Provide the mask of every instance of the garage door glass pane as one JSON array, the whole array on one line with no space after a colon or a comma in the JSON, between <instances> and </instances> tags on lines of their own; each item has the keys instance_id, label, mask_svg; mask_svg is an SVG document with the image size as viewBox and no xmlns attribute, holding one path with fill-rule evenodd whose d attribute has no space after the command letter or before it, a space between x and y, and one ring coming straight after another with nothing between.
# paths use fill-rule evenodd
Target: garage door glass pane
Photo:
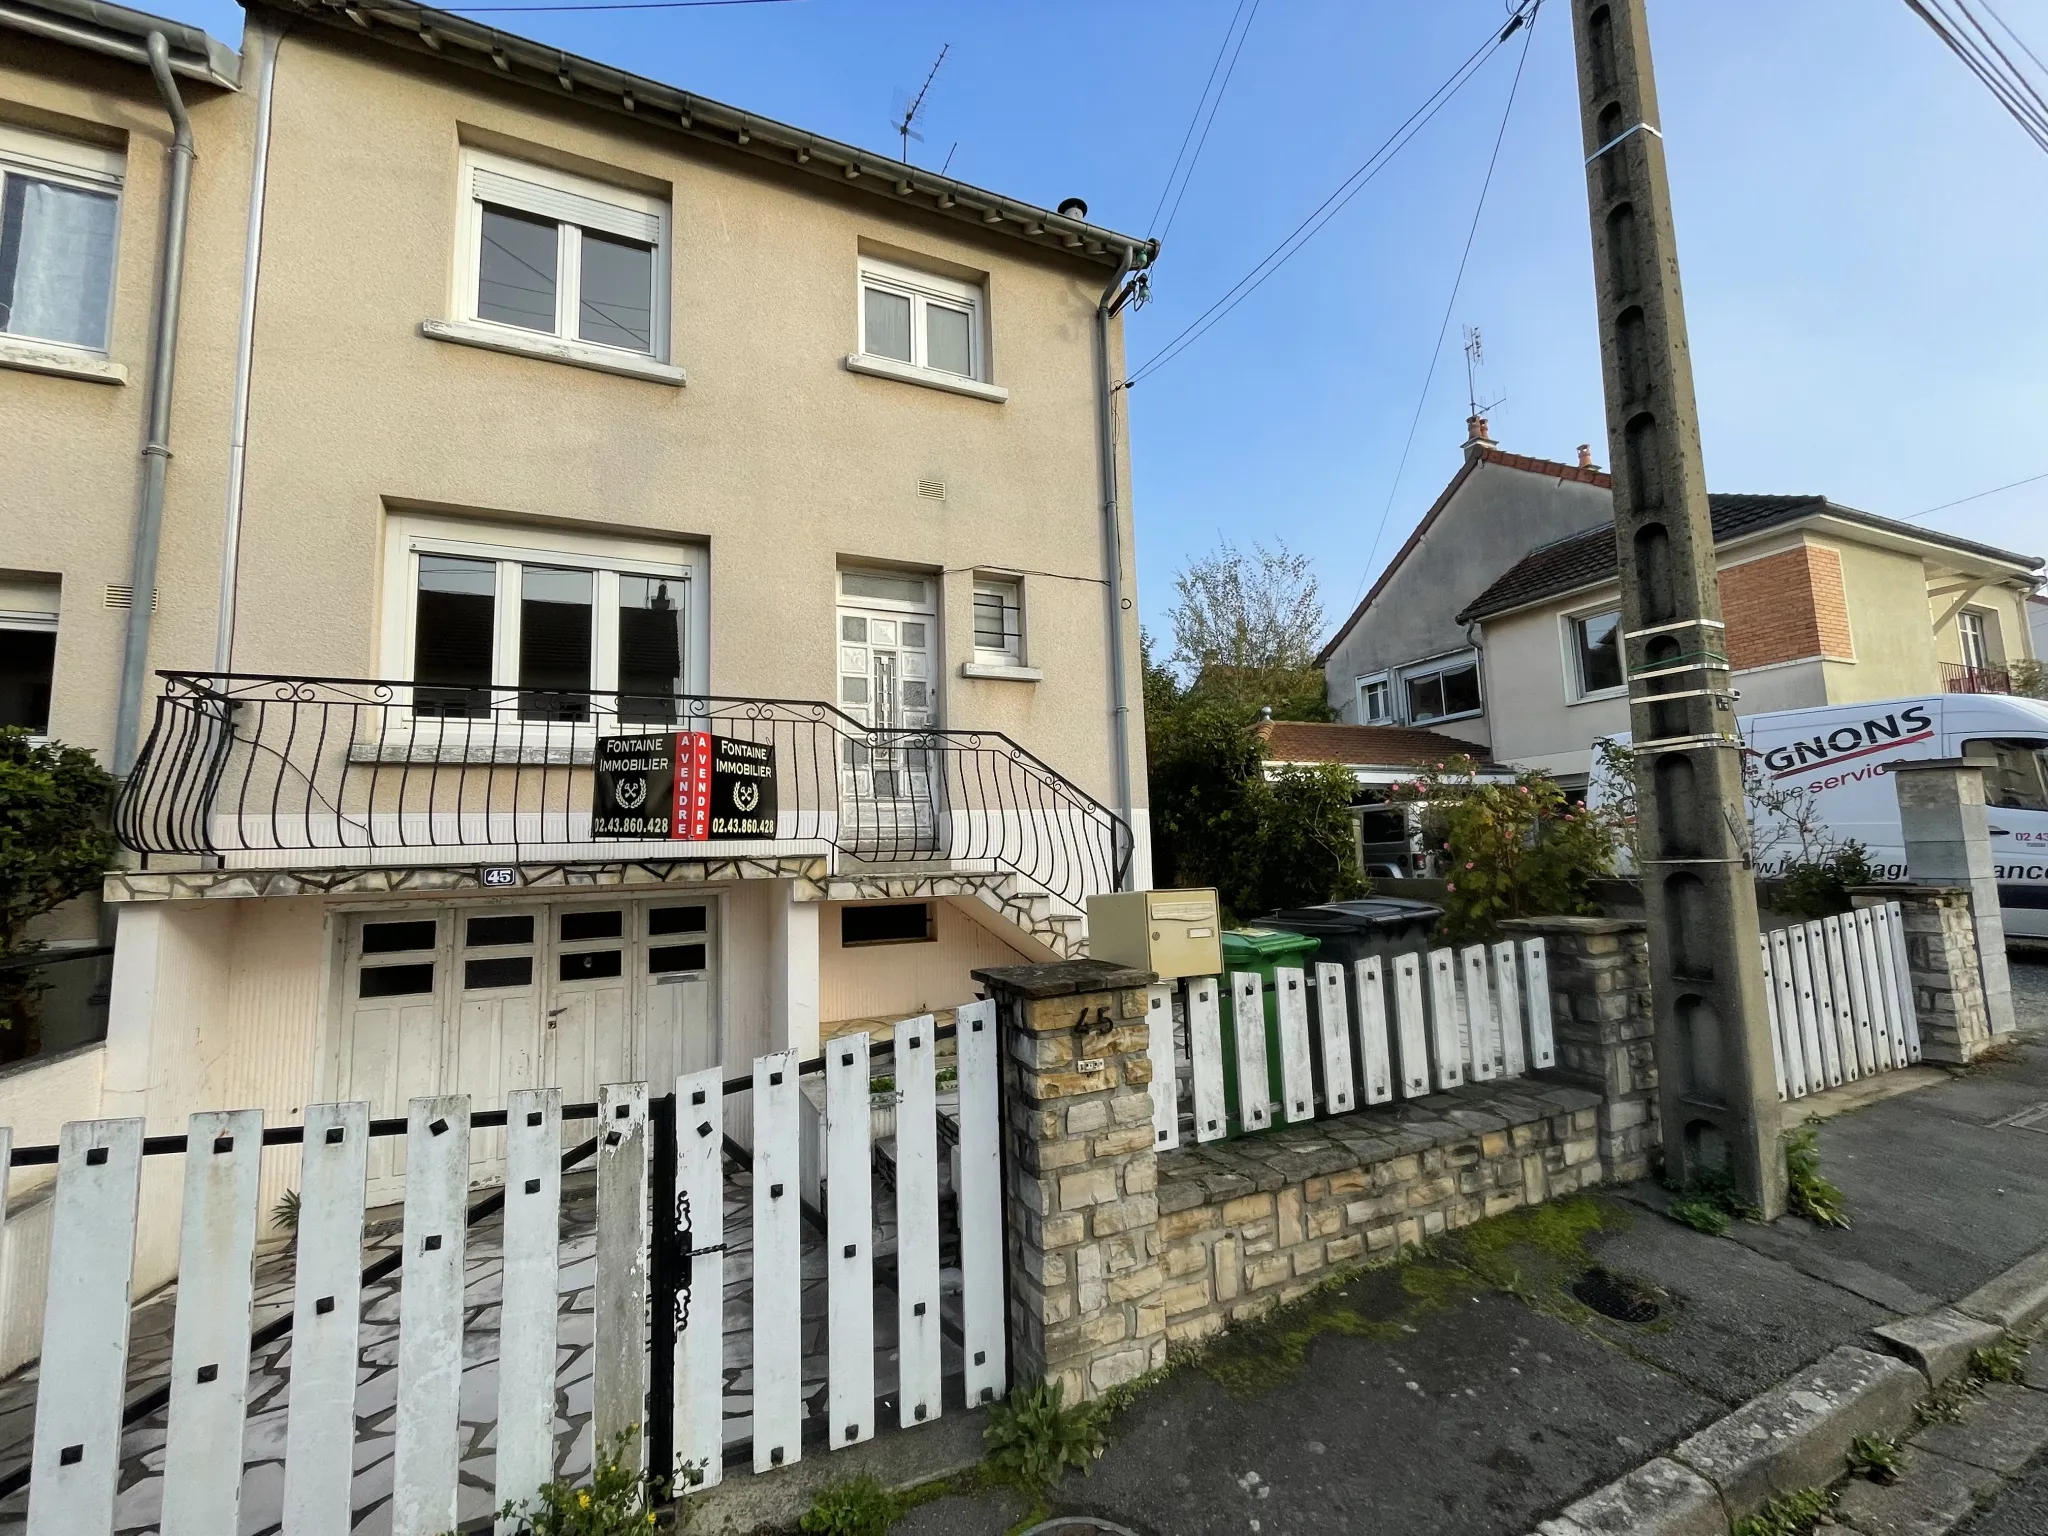
<instances>
[{"instance_id":1,"label":"garage door glass pane","mask_svg":"<svg viewBox=\"0 0 2048 1536\"><path fill-rule=\"evenodd\" d=\"M565 941L590 940L621 937L623 933L623 913L616 909L590 911L564 911L560 918L560 938Z\"/></svg>"},{"instance_id":2,"label":"garage door glass pane","mask_svg":"<svg viewBox=\"0 0 2048 1536\"><path fill-rule=\"evenodd\" d=\"M436 922L432 920L413 920L409 921L373 922L364 924L362 948L365 954L373 954L432 949L436 943Z\"/></svg>"},{"instance_id":3,"label":"garage door glass pane","mask_svg":"<svg viewBox=\"0 0 2048 1536\"><path fill-rule=\"evenodd\" d=\"M707 925L707 908L701 905L653 908L649 911L648 933L652 935L705 932Z\"/></svg>"},{"instance_id":4,"label":"garage door glass pane","mask_svg":"<svg viewBox=\"0 0 2048 1536\"><path fill-rule=\"evenodd\" d=\"M428 963L407 965L364 967L360 973L358 998L368 999L433 993L434 988L434 964Z\"/></svg>"},{"instance_id":5,"label":"garage door glass pane","mask_svg":"<svg viewBox=\"0 0 2048 1536\"><path fill-rule=\"evenodd\" d=\"M622 950L603 950L560 955L558 963L558 976L563 982L602 979L622 976Z\"/></svg>"},{"instance_id":6,"label":"garage door glass pane","mask_svg":"<svg viewBox=\"0 0 2048 1536\"><path fill-rule=\"evenodd\" d=\"M703 971L706 967L706 947L703 943L653 947L649 952L649 970L651 974L682 971Z\"/></svg>"},{"instance_id":7,"label":"garage door glass pane","mask_svg":"<svg viewBox=\"0 0 2048 1536\"><path fill-rule=\"evenodd\" d=\"M485 947L533 943L534 918L529 914L470 917L466 924L465 944L469 947Z\"/></svg>"},{"instance_id":8,"label":"garage door glass pane","mask_svg":"<svg viewBox=\"0 0 2048 1536\"><path fill-rule=\"evenodd\" d=\"M464 984L466 990L530 986L532 979L533 960L531 956L508 956L473 959L465 961Z\"/></svg>"}]
</instances>

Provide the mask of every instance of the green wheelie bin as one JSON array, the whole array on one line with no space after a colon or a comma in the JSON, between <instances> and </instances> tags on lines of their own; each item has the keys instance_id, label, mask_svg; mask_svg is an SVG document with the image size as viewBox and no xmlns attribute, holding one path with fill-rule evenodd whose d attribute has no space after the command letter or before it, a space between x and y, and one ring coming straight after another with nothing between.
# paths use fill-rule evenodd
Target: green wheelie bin
<instances>
[{"instance_id":1,"label":"green wheelie bin","mask_svg":"<svg viewBox=\"0 0 2048 1536\"><path fill-rule=\"evenodd\" d=\"M1252 928L1224 931L1219 938L1226 973L1256 973L1261 979L1267 1077L1267 1102L1277 1108L1284 1101L1284 1088L1275 973L1279 967L1292 967L1310 973L1321 941L1316 937L1274 928ZM1233 988L1228 975L1224 976L1220 1012L1226 1102L1232 1107L1228 1123L1232 1136L1246 1133L1237 1107L1241 1102ZM1284 1116L1275 1113L1270 1124L1284 1124Z\"/></svg>"}]
</instances>

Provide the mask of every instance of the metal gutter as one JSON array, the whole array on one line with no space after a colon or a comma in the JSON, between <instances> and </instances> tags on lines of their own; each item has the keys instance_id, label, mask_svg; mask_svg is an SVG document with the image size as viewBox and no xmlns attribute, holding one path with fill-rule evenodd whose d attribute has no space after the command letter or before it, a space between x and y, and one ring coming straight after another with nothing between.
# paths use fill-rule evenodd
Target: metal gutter
<instances>
[{"instance_id":1,"label":"metal gutter","mask_svg":"<svg viewBox=\"0 0 2048 1536\"><path fill-rule=\"evenodd\" d=\"M135 763L147 670L168 459L176 348L193 162L196 158L190 120L172 72L167 36L158 30L147 37L146 52L166 112L174 128L159 287L155 344L151 364L147 439L143 448L144 477L133 552L131 598L121 672L112 769L117 777L124 777Z\"/></svg>"},{"instance_id":2,"label":"metal gutter","mask_svg":"<svg viewBox=\"0 0 2048 1536\"><path fill-rule=\"evenodd\" d=\"M244 39L245 50L253 44L259 49L256 119L235 364L214 670L223 674L232 670L232 654L238 607L238 571L253 358L253 336L267 180L275 65L283 40L283 28L267 29L252 15Z\"/></svg>"},{"instance_id":3,"label":"metal gutter","mask_svg":"<svg viewBox=\"0 0 2048 1536\"><path fill-rule=\"evenodd\" d=\"M1119 302L1120 290L1138 262L1139 246L1125 246L1114 274L1100 295L1095 315L1095 377L1102 506L1104 559L1106 570L1107 640L1110 669L1112 753L1115 768L1118 810L1135 835L1134 788L1129 737L1129 706L1122 623L1124 607L1118 468L1110 353L1110 323ZM1156 254L1156 242L1142 247L1147 264ZM1121 884L1128 885L1132 873L1128 868Z\"/></svg>"},{"instance_id":4,"label":"metal gutter","mask_svg":"<svg viewBox=\"0 0 2048 1536\"><path fill-rule=\"evenodd\" d=\"M865 150L501 31L473 20L402 0L262 0L285 14L309 18L356 36L371 37L541 90L809 174L898 205L913 206L1099 265L1117 267L1130 252L1149 253L1148 242L918 168L881 153Z\"/></svg>"},{"instance_id":5,"label":"metal gutter","mask_svg":"<svg viewBox=\"0 0 2048 1536\"><path fill-rule=\"evenodd\" d=\"M149 67L148 39L152 34L164 37L172 74L225 89L237 89L241 62L236 51L197 28L99 0L0 0L0 26Z\"/></svg>"}]
</instances>

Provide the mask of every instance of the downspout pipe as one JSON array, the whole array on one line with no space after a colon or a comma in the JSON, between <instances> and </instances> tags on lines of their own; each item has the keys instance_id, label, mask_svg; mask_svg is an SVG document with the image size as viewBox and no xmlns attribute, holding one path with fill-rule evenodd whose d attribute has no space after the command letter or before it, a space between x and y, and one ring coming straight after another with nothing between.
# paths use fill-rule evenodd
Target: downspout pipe
<instances>
[{"instance_id":1,"label":"downspout pipe","mask_svg":"<svg viewBox=\"0 0 2048 1536\"><path fill-rule=\"evenodd\" d=\"M145 42L149 65L174 131L168 188L163 257L160 270L155 343L150 369L147 435L143 450L143 486L133 548L131 597L118 700L113 763L114 775L124 778L132 769L137 754L147 672L168 461L175 360L192 171L195 153L191 122L171 69L168 41L161 31L152 31Z\"/></svg>"},{"instance_id":2,"label":"downspout pipe","mask_svg":"<svg viewBox=\"0 0 2048 1536\"><path fill-rule=\"evenodd\" d=\"M282 25L274 32L263 32L252 19L244 50L252 39L261 48L255 134L235 363L232 424L229 448L214 672L231 673L238 612L239 547L242 527L255 315L267 180L275 66L285 33Z\"/></svg>"},{"instance_id":3,"label":"downspout pipe","mask_svg":"<svg viewBox=\"0 0 2048 1536\"><path fill-rule=\"evenodd\" d=\"M1130 715L1122 617L1125 607L1113 387L1111 377L1110 325L1122 287L1138 262L1139 248L1126 245L1114 275L1101 293L1096 312L1096 391L1110 667L1112 751L1115 768L1118 809L1135 836L1134 789L1128 725ZM1133 870L1127 869L1120 884L1129 887ZM1147 263L1157 246L1143 248Z\"/></svg>"}]
</instances>

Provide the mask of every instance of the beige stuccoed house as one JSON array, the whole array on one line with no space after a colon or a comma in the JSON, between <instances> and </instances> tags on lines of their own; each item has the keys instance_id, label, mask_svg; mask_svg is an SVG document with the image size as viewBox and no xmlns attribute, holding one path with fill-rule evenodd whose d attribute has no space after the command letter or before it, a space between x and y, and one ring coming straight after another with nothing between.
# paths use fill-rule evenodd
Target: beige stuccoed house
<instances>
[{"instance_id":1,"label":"beige stuccoed house","mask_svg":"<svg viewBox=\"0 0 2048 1536\"><path fill-rule=\"evenodd\" d=\"M252 1104L289 1123L313 1100L367 1098L381 1116L436 1090L498 1104L512 1087L666 1078L970 999L973 968L1076 953L1087 894L1149 881L1128 466L1118 397L1122 305L1153 248L1089 222L1082 202L1039 208L442 13L400 3L251 5L240 55L188 29L89 0L10 0L0 23L0 173L42 207L46 239L0 255L64 301L0 318L0 622L53 637L40 730L98 751L128 775L117 823L127 854L103 893L115 951L105 1044L0 1078L0 1115L32 1140L83 1114L139 1114L166 1130L195 1108ZM173 381L153 360L164 307L172 110L148 63L149 33L164 34L193 147ZM168 1261L167 1227L145 1237L144 1269ZM158 398L168 453L143 451Z\"/></svg>"}]
</instances>

